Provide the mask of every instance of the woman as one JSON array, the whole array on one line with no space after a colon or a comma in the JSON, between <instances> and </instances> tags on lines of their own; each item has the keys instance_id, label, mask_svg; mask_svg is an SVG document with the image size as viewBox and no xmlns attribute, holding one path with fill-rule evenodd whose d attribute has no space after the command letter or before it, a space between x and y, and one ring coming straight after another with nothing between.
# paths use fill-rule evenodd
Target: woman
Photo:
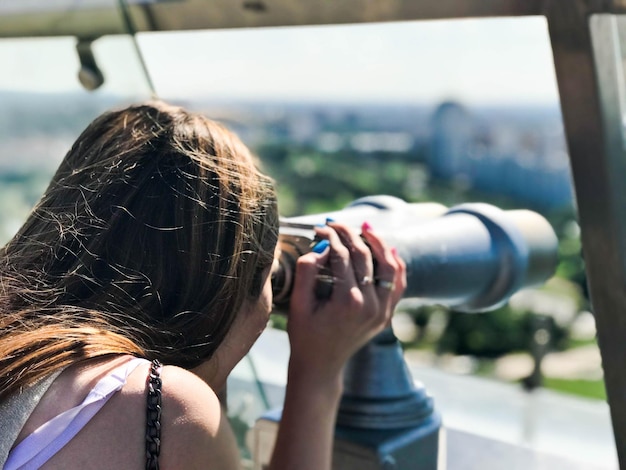
<instances>
[{"instance_id":1,"label":"woman","mask_svg":"<svg viewBox=\"0 0 626 470\"><path fill-rule=\"evenodd\" d=\"M224 386L229 372L246 353L266 325L272 302L270 273L277 239L277 210L271 181L258 171L254 158L236 136L204 117L157 101L103 114L87 127L64 159L44 195L20 231L0 252L0 416L10 416L2 426L6 431L17 413L23 415L6 447L11 449L5 468L105 468L238 469L238 452L216 395ZM403 262L364 224L363 239L345 226L332 223L316 230L324 244L298 260L288 325L291 353L284 409L271 469L330 469L334 420L342 388L341 372L348 358L387 324L405 286ZM335 280L331 297L322 301L313 294L319 269L330 268ZM386 282L374 284L373 257L378 265L376 275Z\"/></svg>"}]
</instances>

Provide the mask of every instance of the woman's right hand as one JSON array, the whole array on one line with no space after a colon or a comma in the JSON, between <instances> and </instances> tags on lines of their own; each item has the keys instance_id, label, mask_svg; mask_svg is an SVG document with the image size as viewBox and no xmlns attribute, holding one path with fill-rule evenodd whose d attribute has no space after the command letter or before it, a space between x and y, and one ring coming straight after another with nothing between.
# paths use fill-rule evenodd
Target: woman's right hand
<instances>
[{"instance_id":1,"label":"woman's right hand","mask_svg":"<svg viewBox=\"0 0 626 470\"><path fill-rule=\"evenodd\" d=\"M389 324L393 310L401 297L406 284L404 262L364 223L363 237L372 249L352 230L340 223L332 223L316 230L319 238L328 240L329 246L321 253L311 252L300 257L297 264L288 320L288 330L291 347L289 373L281 422L270 467L273 470L297 469L302 470L330 470L332 465L333 432L343 384L342 373L347 360L371 338ZM329 269L333 280L333 288L329 298L321 299L315 296L318 274L327 274ZM383 282L374 284L374 256L376 260L376 276Z\"/></svg>"},{"instance_id":2,"label":"woman's right hand","mask_svg":"<svg viewBox=\"0 0 626 470\"><path fill-rule=\"evenodd\" d=\"M367 224L363 224L362 239L355 231L340 223L331 223L324 227L316 228L318 238L328 240L329 246L321 253L311 252L300 257L297 263L294 287L291 297L288 330L291 346L290 381L295 371L299 371L315 383L341 380L341 374L348 359L363 345L390 323L391 316L406 287L406 269L403 261ZM317 278L321 270L330 271L334 282L331 296L326 299L316 298L315 291ZM376 261L376 273L374 273L374 257Z\"/></svg>"}]
</instances>

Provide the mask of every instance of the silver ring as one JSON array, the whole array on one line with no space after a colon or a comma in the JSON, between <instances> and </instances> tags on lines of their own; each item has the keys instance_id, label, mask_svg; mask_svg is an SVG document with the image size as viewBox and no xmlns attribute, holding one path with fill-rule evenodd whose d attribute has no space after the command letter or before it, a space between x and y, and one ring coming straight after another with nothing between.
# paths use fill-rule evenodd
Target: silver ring
<instances>
[{"instance_id":1,"label":"silver ring","mask_svg":"<svg viewBox=\"0 0 626 470\"><path fill-rule=\"evenodd\" d=\"M380 279L376 279L375 282L376 286L392 291L393 291L395 287L395 283L392 281Z\"/></svg>"},{"instance_id":2,"label":"silver ring","mask_svg":"<svg viewBox=\"0 0 626 470\"><path fill-rule=\"evenodd\" d=\"M365 286L373 283L373 279L369 276L365 276L359 281L359 285Z\"/></svg>"}]
</instances>

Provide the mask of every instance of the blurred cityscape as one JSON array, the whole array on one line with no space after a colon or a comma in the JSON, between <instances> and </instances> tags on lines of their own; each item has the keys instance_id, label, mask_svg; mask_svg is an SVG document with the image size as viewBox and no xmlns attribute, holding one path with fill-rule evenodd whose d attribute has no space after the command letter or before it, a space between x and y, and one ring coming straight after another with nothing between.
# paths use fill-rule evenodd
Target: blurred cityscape
<instances>
[{"instance_id":1,"label":"blurred cityscape","mask_svg":"<svg viewBox=\"0 0 626 470\"><path fill-rule=\"evenodd\" d=\"M526 205L544 211L571 210L573 203L568 160L560 114L558 106L468 109L458 102L444 102L437 106L344 104L216 103L195 102L187 104L227 124L271 166L296 147L332 160L344 156L404 162L408 166L419 165L427 180L444 181L466 190L478 190L498 198L509 198L512 204ZM116 98L103 96L93 100L79 100L71 96L0 93L0 169L5 173L24 173L37 169L48 171L54 168L82 128L101 111L117 103ZM317 170L306 158L298 163L295 173L311 178L316 176ZM418 184L406 189L406 197L413 200L422 198L422 186ZM416 183L409 178L404 185Z\"/></svg>"},{"instance_id":2,"label":"blurred cityscape","mask_svg":"<svg viewBox=\"0 0 626 470\"><path fill-rule=\"evenodd\" d=\"M450 101L434 106L307 104L251 104L205 107L204 111L227 123L250 145L255 148L266 164L283 163L287 153L300 152L294 172L309 178L321 177L326 172L315 164L315 156L324 156L326 165L341 159L356 157L360 163L356 167L376 161L386 164L400 162L409 172L403 172L403 196L410 200L423 199L425 186L433 181L447 183L461 190L478 192L497 199L509 199L509 204L531 207L544 212L567 211L574 208L568 159L560 113L558 106L503 108L488 107L468 109L461 103Z\"/></svg>"}]
</instances>

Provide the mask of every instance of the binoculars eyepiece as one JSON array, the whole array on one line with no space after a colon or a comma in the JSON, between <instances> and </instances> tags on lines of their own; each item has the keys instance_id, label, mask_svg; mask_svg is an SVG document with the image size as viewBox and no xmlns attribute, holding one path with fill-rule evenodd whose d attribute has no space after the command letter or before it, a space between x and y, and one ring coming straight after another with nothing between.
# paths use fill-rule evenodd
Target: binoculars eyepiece
<instances>
[{"instance_id":1,"label":"binoculars eyepiece","mask_svg":"<svg viewBox=\"0 0 626 470\"><path fill-rule=\"evenodd\" d=\"M539 214L526 210L504 211L492 205L481 203L469 203L449 208L437 203L409 203L391 196L379 195L358 199L340 211L281 219L279 238L280 254L277 267L272 274L272 285L275 305L279 311L288 308L298 257L310 251L315 241L314 226L330 218L357 228L366 220L389 245L395 247L407 266L407 286L404 297L418 299L425 304L441 304L461 311L472 312L489 310L501 306L519 289L541 284L554 274L557 262L558 240L550 224ZM320 275L317 296L328 297L332 288L332 277Z\"/></svg>"}]
</instances>

